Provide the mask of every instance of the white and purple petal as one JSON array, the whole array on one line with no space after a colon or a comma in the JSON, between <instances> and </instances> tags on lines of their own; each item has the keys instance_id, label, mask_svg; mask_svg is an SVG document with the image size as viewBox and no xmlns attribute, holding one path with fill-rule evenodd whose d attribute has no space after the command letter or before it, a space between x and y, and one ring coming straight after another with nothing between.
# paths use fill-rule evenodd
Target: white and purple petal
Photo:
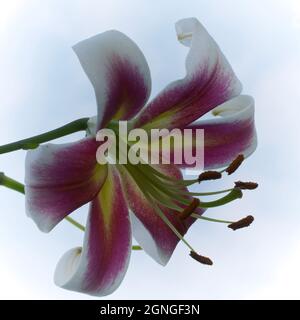
<instances>
[{"instance_id":1,"label":"white and purple petal","mask_svg":"<svg viewBox=\"0 0 300 320\"><path fill-rule=\"evenodd\" d=\"M213 39L197 19L193 18L180 20L176 24L176 30L179 41L190 48L189 52L186 59L186 77L170 84L153 100L148 105L137 117L135 124L136 127L154 128L182 128L189 124L220 104L239 94L242 89L241 83L237 78L227 60Z\"/></svg>"},{"instance_id":2,"label":"white and purple petal","mask_svg":"<svg viewBox=\"0 0 300 320\"><path fill-rule=\"evenodd\" d=\"M41 231L48 232L65 217L78 208L92 200L98 193L106 178L107 172L106 166L98 166L96 159L96 152L98 145L94 138L86 138L77 142L57 145L55 144L46 144L39 147L37 149L28 151L26 158L25 171L25 193L26 209L27 215L35 221Z\"/></svg>"},{"instance_id":3,"label":"white and purple petal","mask_svg":"<svg viewBox=\"0 0 300 320\"><path fill-rule=\"evenodd\" d=\"M115 119L128 120L137 114L147 101L151 90L151 78L149 68L144 56L136 44L124 34L117 31L111 30L92 37L78 43L73 48L78 57L83 68L94 88L96 96L98 108L98 124L97 129L104 127L110 120Z\"/></svg>"},{"instance_id":4,"label":"white and purple petal","mask_svg":"<svg viewBox=\"0 0 300 320\"><path fill-rule=\"evenodd\" d=\"M115 169L109 167L108 176L98 196L92 201L89 212L85 234L83 247L78 247L70 250L64 254L58 263L55 273L54 280L57 285L63 288L70 290L97 296L104 296L109 294L118 288L126 272L131 251L131 230L127 207L121 187L118 175Z\"/></svg>"},{"instance_id":5,"label":"white and purple petal","mask_svg":"<svg viewBox=\"0 0 300 320\"><path fill-rule=\"evenodd\" d=\"M254 101L251 96L241 95L230 100L214 109L213 112L216 118L205 120L201 120L185 128L192 129L194 134L196 129L202 129L204 130L204 169L214 169L227 166L235 159L237 155L242 154L247 157L255 151L257 145L257 141L254 118ZM194 144L184 146L187 152L187 148L191 148L193 149L192 153L195 154L195 148L199 147L203 147L196 144L194 139ZM184 163L181 167L188 167L188 165Z\"/></svg>"}]
</instances>

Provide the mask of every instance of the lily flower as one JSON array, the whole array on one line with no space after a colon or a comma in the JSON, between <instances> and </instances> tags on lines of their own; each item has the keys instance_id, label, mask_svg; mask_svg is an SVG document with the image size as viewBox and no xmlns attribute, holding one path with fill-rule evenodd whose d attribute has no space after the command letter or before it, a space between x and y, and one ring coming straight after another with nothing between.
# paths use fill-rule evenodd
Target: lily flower
<instances>
[{"instance_id":1,"label":"lily flower","mask_svg":"<svg viewBox=\"0 0 300 320\"><path fill-rule=\"evenodd\" d=\"M205 130L204 150L205 156L205 169L227 167L238 154L249 156L256 148L256 138L254 120L254 100L249 96L241 96L241 84L218 46L197 19L189 18L176 22L177 39L189 49L186 60L186 77L170 84L151 101L147 103L151 89L150 71L144 56L136 44L123 33L116 31L108 31L78 43L74 49L86 74L94 87L97 103L97 118L90 118L88 135L79 141L65 144L45 144L27 152L25 182L26 211L42 232L49 232L68 215L86 203L90 203L85 232L83 246L72 249L64 254L58 263L54 278L55 283L62 288L98 296L110 294L119 286L126 272L131 251L132 234L144 251L161 265L166 265L179 241L183 241L188 247L193 258L205 264L211 264L211 260L198 254L183 237L197 217L201 217L206 208L224 204L241 196L241 191L236 186L223 198L209 202L195 200L198 194L189 192L187 187L199 180L184 180L179 167L174 165L130 165L100 165L95 158L99 143L95 138L97 131L121 120L128 120L132 127L149 130L153 128L200 128ZM194 122L210 111L215 115L214 119Z\"/></svg>"}]
</instances>

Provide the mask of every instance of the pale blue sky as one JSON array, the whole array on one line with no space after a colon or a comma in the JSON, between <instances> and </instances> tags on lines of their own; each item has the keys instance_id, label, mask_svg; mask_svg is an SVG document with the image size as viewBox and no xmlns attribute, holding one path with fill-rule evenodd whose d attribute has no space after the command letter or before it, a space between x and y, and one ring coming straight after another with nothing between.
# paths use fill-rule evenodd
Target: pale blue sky
<instances>
[{"instance_id":1,"label":"pale blue sky","mask_svg":"<svg viewBox=\"0 0 300 320\"><path fill-rule=\"evenodd\" d=\"M200 222L194 225L188 236L189 240L215 261L213 268L203 267L189 258L185 247L180 244L168 266L163 269L142 252L133 253L127 276L119 289L109 299L143 299L166 298L197 299L300 298L300 252L299 173L298 169L299 157L298 141L300 96L299 83L300 61L300 5L298 1L274 0L249 0L141 1L46 0L42 1L1 0L0 5L0 105L1 111L0 144L46 131L83 116L93 116L96 111L94 94L71 48L73 44L85 38L108 29L117 29L127 34L140 46L148 61L152 74L154 94L169 82L183 75L186 49L177 43L173 24L180 18L195 16L203 23L221 47L244 85L244 93L253 95L256 101L256 119L259 142L258 149L237 174L237 178L258 181L261 187L255 192L246 194L242 201L208 212L213 217L237 218L251 213L257 218L253 227L233 233L223 226ZM25 216L23 197L1 187L0 278L0 298L57 299L84 299L90 297L60 289L53 284L53 274L57 261L66 250L82 244L82 234L67 223L62 223L50 234L40 233L30 219ZM22 181L24 176L24 151L0 156L0 170ZM84 217L87 208L83 208L75 215ZM228 179L227 184L233 181L235 177ZM75 135L67 140L77 139Z\"/></svg>"}]
</instances>

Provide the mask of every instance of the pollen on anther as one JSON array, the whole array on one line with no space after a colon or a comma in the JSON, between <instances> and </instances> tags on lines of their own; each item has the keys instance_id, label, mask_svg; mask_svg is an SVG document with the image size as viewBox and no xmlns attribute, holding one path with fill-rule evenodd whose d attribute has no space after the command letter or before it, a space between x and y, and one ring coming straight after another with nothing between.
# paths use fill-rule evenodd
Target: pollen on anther
<instances>
[{"instance_id":1,"label":"pollen on anther","mask_svg":"<svg viewBox=\"0 0 300 320\"><path fill-rule=\"evenodd\" d=\"M244 160L244 156L241 154L237 156L226 169L225 171L230 175L236 171L242 163Z\"/></svg>"},{"instance_id":2,"label":"pollen on anther","mask_svg":"<svg viewBox=\"0 0 300 320\"><path fill-rule=\"evenodd\" d=\"M191 215L199 205L200 204L200 200L197 198L193 198L193 200L183 211L178 214L178 217L182 220L184 220L190 217Z\"/></svg>"},{"instance_id":3,"label":"pollen on anther","mask_svg":"<svg viewBox=\"0 0 300 320\"><path fill-rule=\"evenodd\" d=\"M235 230L240 229L246 227L247 227L252 224L253 220L254 222L254 217L252 215L248 215L248 216L236 222L229 224L228 227L229 228L235 231Z\"/></svg>"},{"instance_id":4,"label":"pollen on anther","mask_svg":"<svg viewBox=\"0 0 300 320\"><path fill-rule=\"evenodd\" d=\"M241 189L248 190L252 190L257 188L258 186L258 184L254 182L246 182L239 181L235 182L235 187L237 187Z\"/></svg>"},{"instance_id":5,"label":"pollen on anther","mask_svg":"<svg viewBox=\"0 0 300 320\"><path fill-rule=\"evenodd\" d=\"M213 265L213 261L209 258L198 254L194 251L191 251L190 254L191 257L195 260L201 263L202 264L209 265Z\"/></svg>"},{"instance_id":6,"label":"pollen on anther","mask_svg":"<svg viewBox=\"0 0 300 320\"><path fill-rule=\"evenodd\" d=\"M220 172L216 171L206 171L202 173L201 173L198 178L198 182L200 183L201 181L212 180L220 179L222 176L222 174Z\"/></svg>"}]
</instances>

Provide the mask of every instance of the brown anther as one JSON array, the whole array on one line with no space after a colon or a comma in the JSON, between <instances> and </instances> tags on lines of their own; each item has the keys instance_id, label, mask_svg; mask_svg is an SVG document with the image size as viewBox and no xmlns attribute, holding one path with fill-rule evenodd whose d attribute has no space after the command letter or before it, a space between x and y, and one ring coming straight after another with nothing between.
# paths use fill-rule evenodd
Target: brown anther
<instances>
[{"instance_id":1,"label":"brown anther","mask_svg":"<svg viewBox=\"0 0 300 320\"><path fill-rule=\"evenodd\" d=\"M222 174L220 172L216 171L206 171L202 173L201 173L198 178L198 182L200 183L201 181L212 180L220 179L222 176Z\"/></svg>"},{"instance_id":2,"label":"brown anther","mask_svg":"<svg viewBox=\"0 0 300 320\"><path fill-rule=\"evenodd\" d=\"M191 215L199 205L200 204L200 200L197 198L193 198L193 200L183 211L178 214L178 217L182 220L184 220L190 217Z\"/></svg>"},{"instance_id":3,"label":"brown anther","mask_svg":"<svg viewBox=\"0 0 300 320\"><path fill-rule=\"evenodd\" d=\"M229 175L233 173L237 170L244 160L244 156L241 154L237 156L226 169L225 171L229 174L227 175Z\"/></svg>"},{"instance_id":4,"label":"brown anther","mask_svg":"<svg viewBox=\"0 0 300 320\"><path fill-rule=\"evenodd\" d=\"M229 224L228 227L229 228L235 231L235 230L240 229L246 227L247 227L254 221L254 217L250 215L236 222Z\"/></svg>"},{"instance_id":5,"label":"brown anther","mask_svg":"<svg viewBox=\"0 0 300 320\"><path fill-rule=\"evenodd\" d=\"M258 186L258 184L254 182L246 182L238 181L236 182L235 183L235 187L237 187L241 189L250 190L256 189Z\"/></svg>"},{"instance_id":6,"label":"brown anther","mask_svg":"<svg viewBox=\"0 0 300 320\"><path fill-rule=\"evenodd\" d=\"M201 263L202 264L209 265L213 265L213 261L210 258L200 255L193 251L191 251L190 254L191 257L195 260Z\"/></svg>"}]
</instances>

